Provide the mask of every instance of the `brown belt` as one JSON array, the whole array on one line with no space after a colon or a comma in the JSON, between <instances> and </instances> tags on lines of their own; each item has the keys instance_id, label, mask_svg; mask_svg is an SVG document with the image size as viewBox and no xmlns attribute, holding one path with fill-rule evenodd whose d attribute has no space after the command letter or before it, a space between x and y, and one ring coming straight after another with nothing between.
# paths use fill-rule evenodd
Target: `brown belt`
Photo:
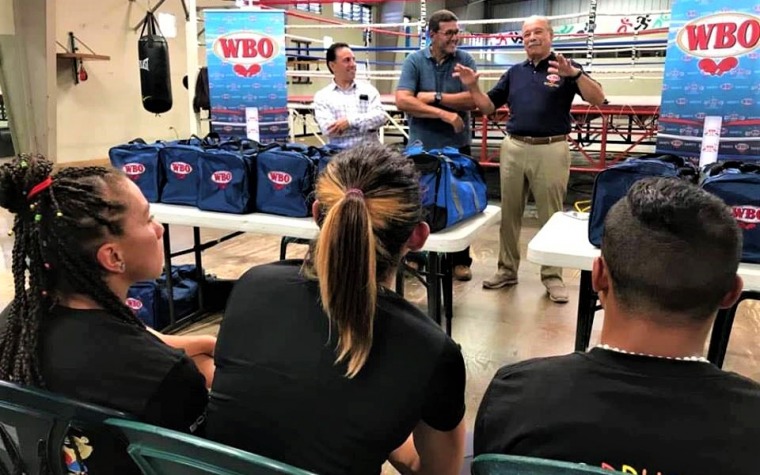
<instances>
[{"instance_id":1,"label":"brown belt","mask_svg":"<svg viewBox=\"0 0 760 475\"><path fill-rule=\"evenodd\" d=\"M533 145L544 145L567 140L566 135L559 135L544 137L518 136L520 135L509 134L509 137L522 142Z\"/></svg>"}]
</instances>

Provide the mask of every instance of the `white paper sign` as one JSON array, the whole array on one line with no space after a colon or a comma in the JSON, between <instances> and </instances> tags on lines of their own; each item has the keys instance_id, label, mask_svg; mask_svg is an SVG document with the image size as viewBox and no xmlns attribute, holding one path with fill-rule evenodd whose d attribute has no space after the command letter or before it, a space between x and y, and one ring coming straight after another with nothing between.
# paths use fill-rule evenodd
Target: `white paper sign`
<instances>
[{"instance_id":1,"label":"white paper sign","mask_svg":"<svg viewBox=\"0 0 760 475\"><path fill-rule=\"evenodd\" d=\"M702 167L708 164L716 162L718 157L718 151L720 142L722 122L722 116L705 116L703 130L703 134L699 165Z\"/></svg>"},{"instance_id":2,"label":"white paper sign","mask_svg":"<svg viewBox=\"0 0 760 475\"><path fill-rule=\"evenodd\" d=\"M253 140L258 142L260 138L259 121L259 117L258 108L254 107L246 107L246 135L248 139Z\"/></svg>"}]
</instances>

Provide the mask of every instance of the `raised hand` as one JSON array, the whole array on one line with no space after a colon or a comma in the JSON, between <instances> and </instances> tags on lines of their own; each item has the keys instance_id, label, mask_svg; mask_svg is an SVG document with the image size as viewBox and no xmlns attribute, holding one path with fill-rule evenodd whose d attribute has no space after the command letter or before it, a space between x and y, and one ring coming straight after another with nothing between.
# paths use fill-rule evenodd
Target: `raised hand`
<instances>
[{"instance_id":1,"label":"raised hand","mask_svg":"<svg viewBox=\"0 0 760 475\"><path fill-rule=\"evenodd\" d=\"M552 61L552 60L549 61L549 65L548 72L551 74L557 74L563 77L574 77L581 71L572 65L571 61L566 58L561 54L556 54L556 60Z\"/></svg>"},{"instance_id":2,"label":"raised hand","mask_svg":"<svg viewBox=\"0 0 760 475\"><path fill-rule=\"evenodd\" d=\"M478 80L481 74L468 67L461 64L456 64L452 76L453 77L459 78L463 85L469 89L471 87L477 85Z\"/></svg>"}]
</instances>

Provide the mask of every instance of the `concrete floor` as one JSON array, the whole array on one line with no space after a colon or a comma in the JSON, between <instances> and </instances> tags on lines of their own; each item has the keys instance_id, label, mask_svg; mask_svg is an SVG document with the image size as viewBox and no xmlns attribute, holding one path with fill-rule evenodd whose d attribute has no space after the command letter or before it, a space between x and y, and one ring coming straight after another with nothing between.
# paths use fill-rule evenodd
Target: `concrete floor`
<instances>
[{"instance_id":1,"label":"concrete floor","mask_svg":"<svg viewBox=\"0 0 760 475\"><path fill-rule=\"evenodd\" d=\"M580 271L566 268L564 276L571 295L570 303L562 305L549 302L539 278L539 267L526 261L522 263L519 275L520 283L514 287L492 291L483 290L480 283L496 269L498 241L498 223L488 229L472 244L473 268L473 281L454 283L454 307L453 338L461 344L467 367L467 428L471 431L478 406L490 379L499 367L529 358L567 353L573 350ZM279 252L280 237L246 234L204 252L204 266L208 272L222 278L235 279L251 266L277 260ZM724 368L760 381L760 302L744 301L737 315ZM9 214L0 211L0 294L0 309L12 299L12 281L10 271L11 238L6 235L11 223ZM171 230L173 250L185 249L192 244L192 228L173 226ZM406 279L406 297L424 310L426 303L425 289L413 279ZM522 255L538 228L536 220L526 216L521 237ZM219 316L195 325L188 332L217 333ZM598 312L591 341L592 346L598 341L603 312ZM305 251L305 246L290 245L288 257L301 257ZM203 240L213 239L223 235L220 231L203 229ZM174 263L190 263L193 256L183 256ZM385 473L394 473L388 468Z\"/></svg>"}]
</instances>

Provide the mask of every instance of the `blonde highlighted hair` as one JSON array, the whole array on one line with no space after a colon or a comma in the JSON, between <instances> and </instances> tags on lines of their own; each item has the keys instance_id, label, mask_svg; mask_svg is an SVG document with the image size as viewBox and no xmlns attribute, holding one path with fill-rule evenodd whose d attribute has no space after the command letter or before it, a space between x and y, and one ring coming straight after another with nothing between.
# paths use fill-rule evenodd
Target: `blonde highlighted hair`
<instances>
[{"instance_id":1,"label":"blonde highlighted hair","mask_svg":"<svg viewBox=\"0 0 760 475\"><path fill-rule=\"evenodd\" d=\"M353 379L365 364L371 352L379 282L389 277L399 264L404 246L422 216L418 176L411 161L385 146L368 144L342 152L333 158L317 182L316 197L320 204L321 231L314 247L313 269L319 282L322 307L330 319L337 326L338 335L336 364L346 362L346 376Z\"/></svg>"}]
</instances>

